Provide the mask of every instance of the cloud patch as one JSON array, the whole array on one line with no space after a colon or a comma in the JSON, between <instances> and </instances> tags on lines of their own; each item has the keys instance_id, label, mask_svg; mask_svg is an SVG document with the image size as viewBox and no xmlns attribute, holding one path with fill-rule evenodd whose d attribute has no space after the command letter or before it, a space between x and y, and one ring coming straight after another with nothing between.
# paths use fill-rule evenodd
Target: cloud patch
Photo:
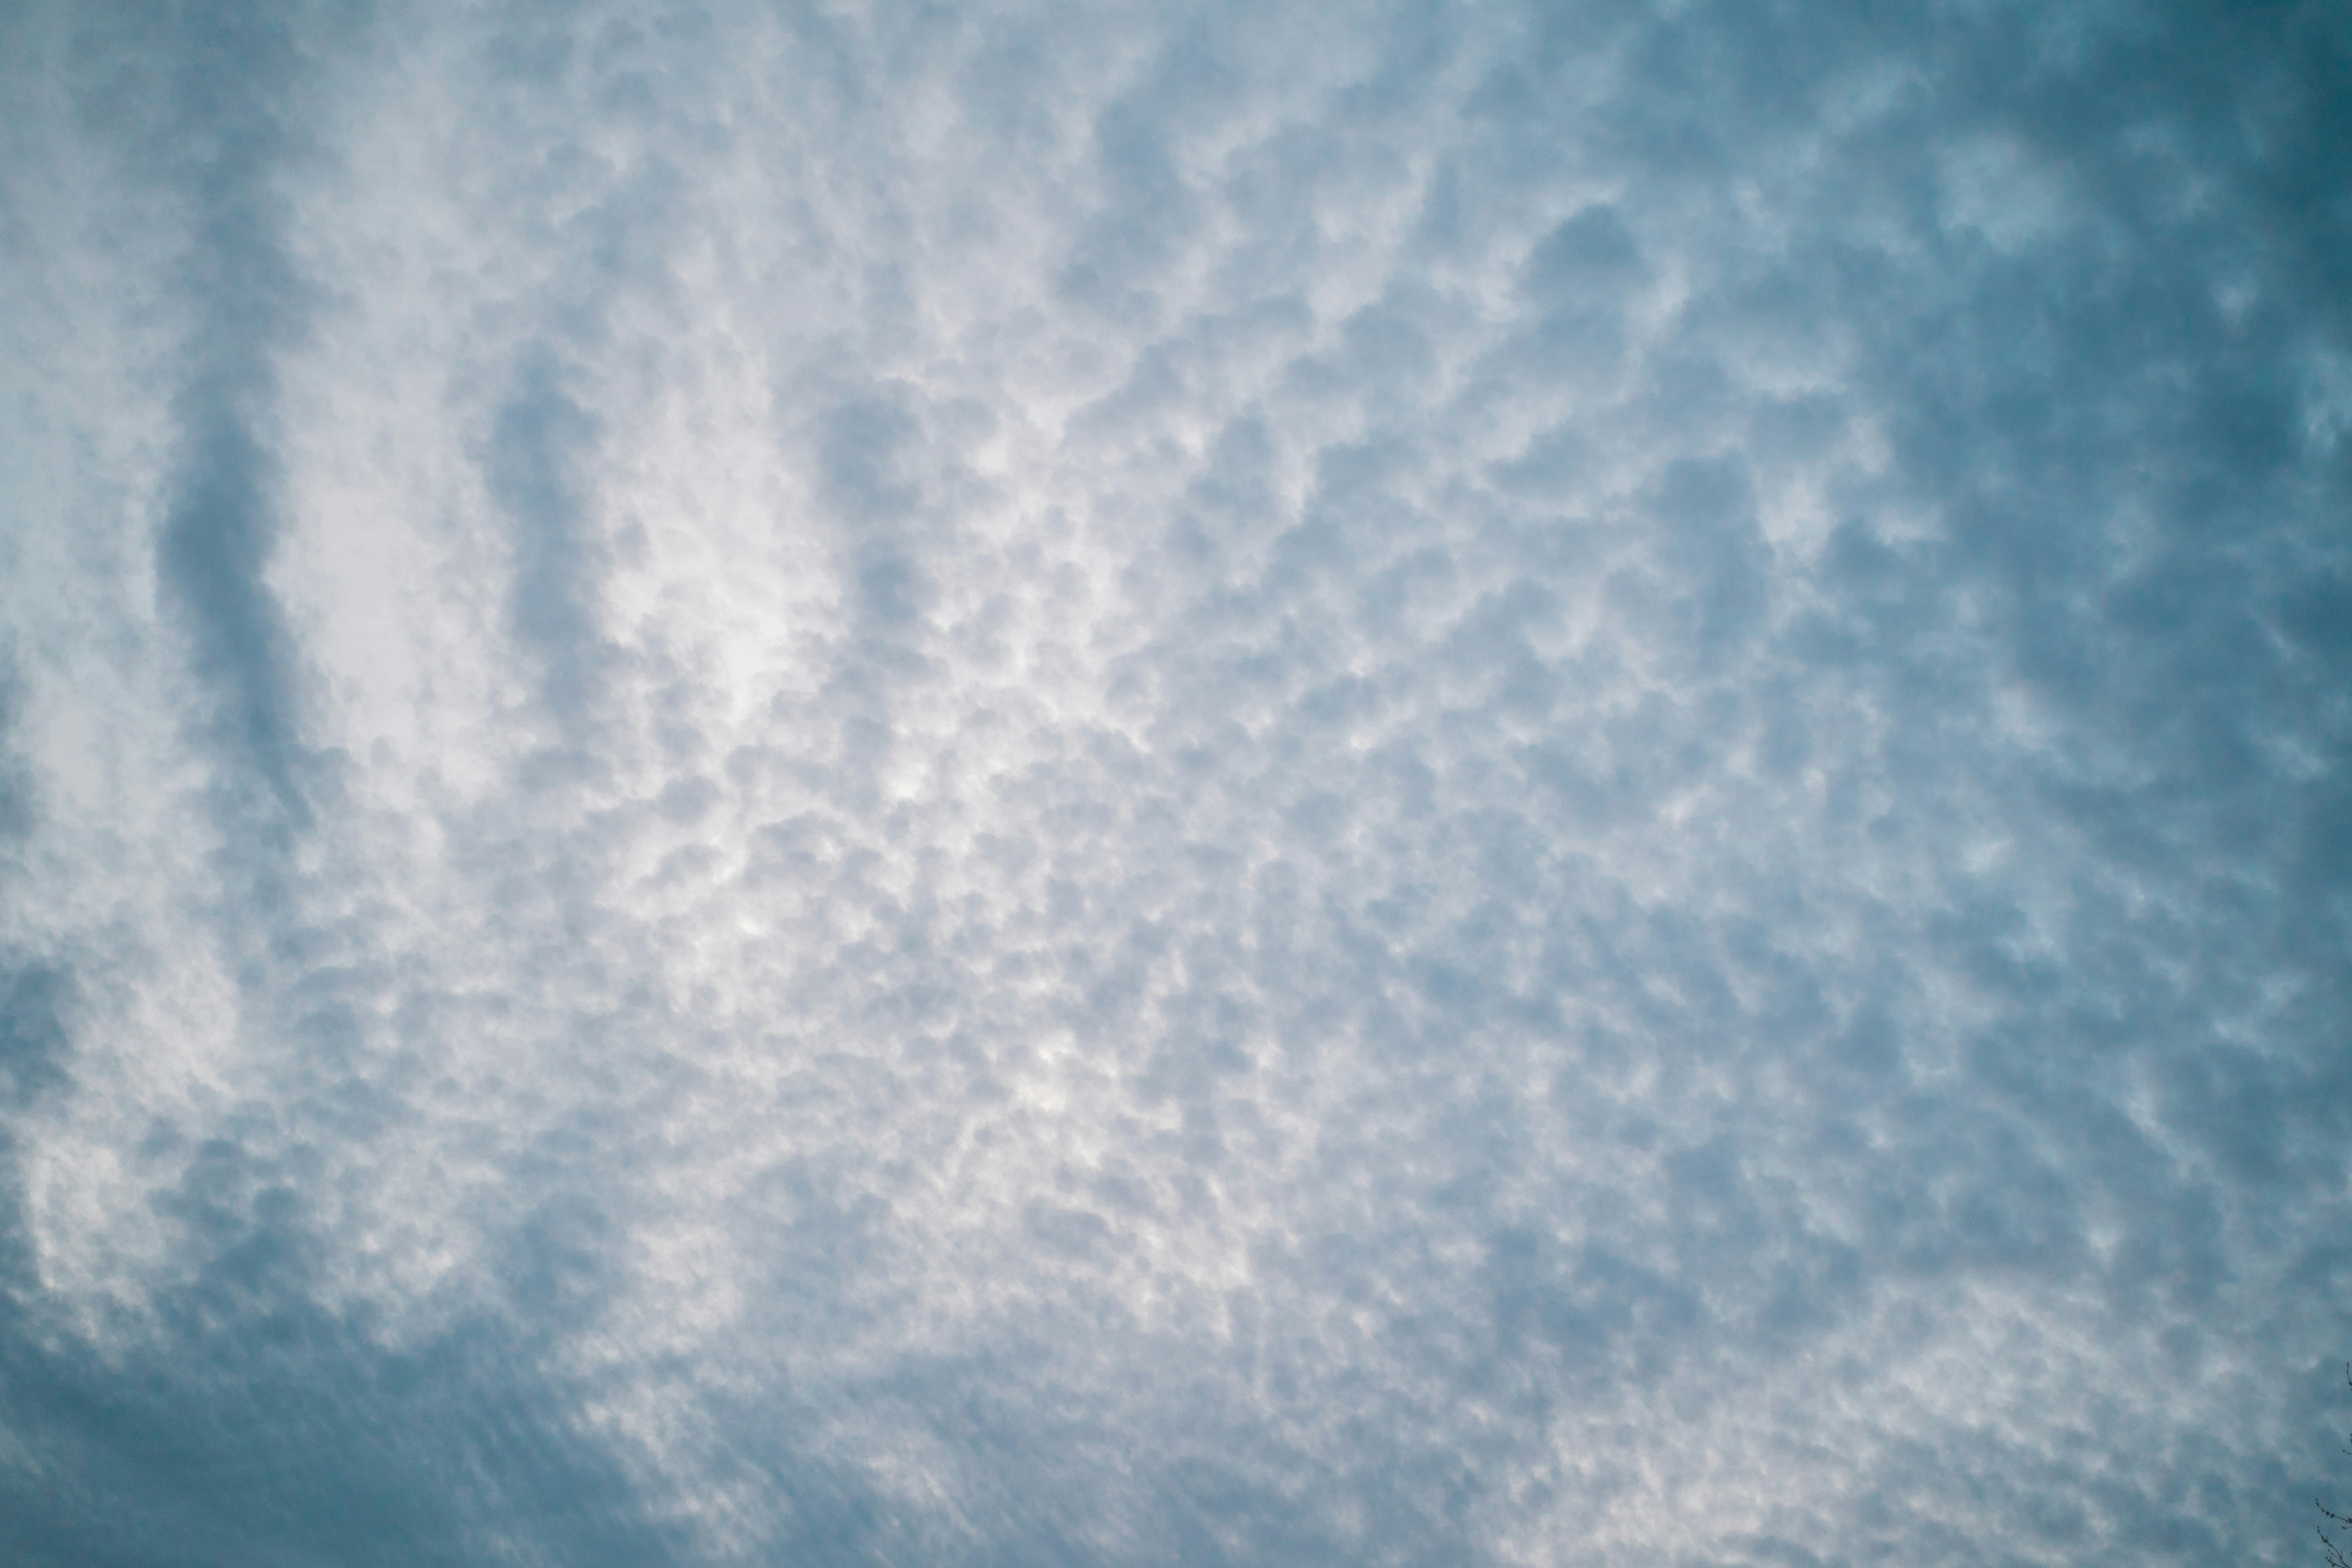
<instances>
[{"instance_id":1,"label":"cloud patch","mask_svg":"<svg viewBox=\"0 0 2352 1568\"><path fill-rule=\"evenodd\" d=\"M2287 1561L2326 1461L2343 1272L2347 594L2338 109L2352 40L2326 11L1784 16L1720 7L941 14L888 6L819 11L30 13L12 23L5 145L9 675L0 705L0 1516L16 1558L43 1562L1645 1563Z\"/></svg>"}]
</instances>

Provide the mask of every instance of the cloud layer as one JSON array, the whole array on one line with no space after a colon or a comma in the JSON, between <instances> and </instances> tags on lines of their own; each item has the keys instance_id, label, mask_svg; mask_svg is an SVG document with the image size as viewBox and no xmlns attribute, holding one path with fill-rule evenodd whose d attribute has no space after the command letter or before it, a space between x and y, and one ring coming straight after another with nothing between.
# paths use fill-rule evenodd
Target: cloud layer
<instances>
[{"instance_id":1,"label":"cloud layer","mask_svg":"<svg viewBox=\"0 0 2352 1568\"><path fill-rule=\"evenodd\" d=\"M0 1543L25 1563L2073 1563L2294 1560L2344 1424L2352 939L2352 32L2329 7L804 7L207 5L19 8L0 44Z\"/></svg>"}]
</instances>

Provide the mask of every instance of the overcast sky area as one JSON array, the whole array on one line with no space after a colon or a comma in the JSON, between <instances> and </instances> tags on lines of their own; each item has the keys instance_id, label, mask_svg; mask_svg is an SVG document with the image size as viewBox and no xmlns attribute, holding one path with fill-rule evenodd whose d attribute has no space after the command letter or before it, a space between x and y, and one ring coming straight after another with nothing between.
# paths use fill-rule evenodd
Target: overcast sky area
<instances>
[{"instance_id":1,"label":"overcast sky area","mask_svg":"<svg viewBox=\"0 0 2352 1568\"><path fill-rule=\"evenodd\" d=\"M2314 1497L2352 1501L2352 16L2339 5L473 5L191 3L0 6L0 1559L29 1568L789 1565L2116 1565L2315 1563Z\"/></svg>"}]
</instances>

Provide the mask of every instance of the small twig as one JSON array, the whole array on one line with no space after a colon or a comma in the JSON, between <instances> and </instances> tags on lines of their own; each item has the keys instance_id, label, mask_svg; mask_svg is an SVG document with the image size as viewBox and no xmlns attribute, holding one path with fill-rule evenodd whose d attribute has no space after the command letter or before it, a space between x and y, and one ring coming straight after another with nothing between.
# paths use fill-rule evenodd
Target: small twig
<instances>
[{"instance_id":1,"label":"small twig","mask_svg":"<svg viewBox=\"0 0 2352 1568\"><path fill-rule=\"evenodd\" d=\"M2352 1557L2348 1557L2342 1541L2329 1534L2324 1523L2315 1527L2319 1538L2323 1542L2327 1568L2352 1568ZM2326 1520L2347 1531L2352 1531L2352 1517L2338 1513L2315 1500L2315 1504ZM2346 1364L2347 1387L2352 1387L2352 1362ZM2348 1444L2345 1452L2352 1456L2352 1444Z\"/></svg>"}]
</instances>

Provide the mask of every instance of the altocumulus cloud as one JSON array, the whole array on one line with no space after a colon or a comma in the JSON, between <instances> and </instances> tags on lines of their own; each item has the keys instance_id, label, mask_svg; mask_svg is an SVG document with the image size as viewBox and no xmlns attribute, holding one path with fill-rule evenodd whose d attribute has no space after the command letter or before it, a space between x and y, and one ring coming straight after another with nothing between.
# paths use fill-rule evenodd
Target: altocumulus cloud
<instances>
[{"instance_id":1,"label":"altocumulus cloud","mask_svg":"<svg viewBox=\"0 0 2352 1568\"><path fill-rule=\"evenodd\" d=\"M2295 1561L2333 1449L2329 1369L2351 1348L2352 888L2352 33L2339 6L1616 5L1117 6L185 5L9 6L0 80L0 1552L21 1563L2189 1563Z\"/></svg>"}]
</instances>

